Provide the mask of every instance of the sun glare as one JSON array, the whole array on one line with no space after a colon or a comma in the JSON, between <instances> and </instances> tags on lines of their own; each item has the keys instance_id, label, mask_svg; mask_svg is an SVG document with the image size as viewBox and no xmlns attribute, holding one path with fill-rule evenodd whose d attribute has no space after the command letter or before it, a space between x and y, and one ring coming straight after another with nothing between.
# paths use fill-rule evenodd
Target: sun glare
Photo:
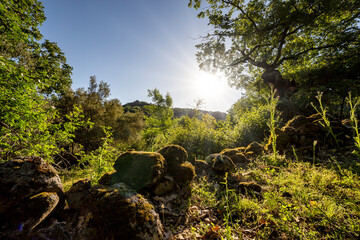
<instances>
[{"instance_id":1,"label":"sun glare","mask_svg":"<svg viewBox=\"0 0 360 240\"><path fill-rule=\"evenodd\" d=\"M228 88L226 80L222 75L209 73L208 72L198 71L193 78L192 86L194 93L199 97L197 98L204 100L206 104L207 103L218 100L224 95L227 88Z\"/></svg>"}]
</instances>

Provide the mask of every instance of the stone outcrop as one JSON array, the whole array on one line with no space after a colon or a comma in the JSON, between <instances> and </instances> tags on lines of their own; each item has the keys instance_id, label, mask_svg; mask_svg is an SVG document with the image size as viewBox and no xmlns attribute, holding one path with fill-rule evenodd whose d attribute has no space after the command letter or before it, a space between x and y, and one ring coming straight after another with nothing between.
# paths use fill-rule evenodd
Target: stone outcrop
<instances>
[{"instance_id":1,"label":"stone outcrop","mask_svg":"<svg viewBox=\"0 0 360 240\"><path fill-rule=\"evenodd\" d=\"M17 231L25 234L32 231L49 216L58 209L62 209L64 205L64 195L62 183L55 169L49 164L39 157L32 157L30 158L19 158L0 164L0 228L5 232Z\"/></svg>"}]
</instances>

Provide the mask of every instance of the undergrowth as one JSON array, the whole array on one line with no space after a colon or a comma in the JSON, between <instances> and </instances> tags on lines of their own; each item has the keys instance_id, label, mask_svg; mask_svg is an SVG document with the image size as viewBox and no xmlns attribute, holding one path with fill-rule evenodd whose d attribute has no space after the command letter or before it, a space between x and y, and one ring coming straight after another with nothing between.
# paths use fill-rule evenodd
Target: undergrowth
<instances>
[{"instance_id":1,"label":"undergrowth","mask_svg":"<svg viewBox=\"0 0 360 240\"><path fill-rule=\"evenodd\" d=\"M315 166L311 163L286 161L284 157L281 163L282 167L266 165L264 160L260 161L253 167L247 170L241 170L236 174L241 177L241 182L254 182L262 186L261 194L254 194L251 189L245 193L238 190L236 185L214 188L215 183L203 179L194 185L192 201L193 204L204 204L209 208L213 208L222 213L223 217L221 221L207 224L202 223L203 228L211 229L216 225L220 226L218 232L222 239L240 239L245 238L268 239L360 239L360 184L358 173L333 164Z\"/></svg>"}]
</instances>

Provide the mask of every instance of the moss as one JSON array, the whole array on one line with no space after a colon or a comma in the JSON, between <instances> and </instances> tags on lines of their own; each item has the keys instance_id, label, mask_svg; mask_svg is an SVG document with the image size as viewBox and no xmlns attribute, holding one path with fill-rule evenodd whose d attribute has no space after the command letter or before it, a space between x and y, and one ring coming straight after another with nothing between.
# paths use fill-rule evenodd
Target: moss
<instances>
[{"instance_id":1,"label":"moss","mask_svg":"<svg viewBox=\"0 0 360 240\"><path fill-rule=\"evenodd\" d=\"M188 155L186 151L183 147L176 145L169 145L159 150L158 153L160 153L165 159L167 163L169 168L176 167L182 163L183 163L188 160Z\"/></svg>"},{"instance_id":2,"label":"moss","mask_svg":"<svg viewBox=\"0 0 360 240\"><path fill-rule=\"evenodd\" d=\"M117 171L111 171L106 173L98 180L98 184L100 184L104 186L110 186L112 183L112 174L113 174Z\"/></svg>"},{"instance_id":3,"label":"moss","mask_svg":"<svg viewBox=\"0 0 360 240\"><path fill-rule=\"evenodd\" d=\"M189 162L184 162L186 163L182 163L176 170L177 171L172 172L172 176L174 177L174 180L177 184L182 185L189 184L194 178L196 176L195 171L195 167Z\"/></svg>"},{"instance_id":4,"label":"moss","mask_svg":"<svg viewBox=\"0 0 360 240\"><path fill-rule=\"evenodd\" d=\"M123 192L118 189L108 188L101 188L93 190L92 194L92 212L94 212L95 220L106 236L110 239L137 239L135 235L150 226L156 226L157 216L152 205L140 194L133 195L130 197L124 197ZM131 192L133 190L127 189Z\"/></svg>"},{"instance_id":5,"label":"moss","mask_svg":"<svg viewBox=\"0 0 360 240\"><path fill-rule=\"evenodd\" d=\"M143 189L141 188L149 187L153 184L160 180L163 176L165 172L165 160L162 155L158 153L129 151L121 155L116 161L114 165L116 172L111 175L111 184L122 182L126 184L132 188L136 191Z\"/></svg>"}]
</instances>

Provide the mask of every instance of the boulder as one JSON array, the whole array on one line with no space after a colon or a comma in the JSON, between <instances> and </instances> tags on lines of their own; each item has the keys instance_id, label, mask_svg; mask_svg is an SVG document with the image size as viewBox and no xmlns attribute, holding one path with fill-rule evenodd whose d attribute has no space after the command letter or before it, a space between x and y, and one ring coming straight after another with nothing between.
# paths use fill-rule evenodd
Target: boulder
<instances>
[{"instance_id":1,"label":"boulder","mask_svg":"<svg viewBox=\"0 0 360 240\"><path fill-rule=\"evenodd\" d=\"M258 155L262 154L262 153L264 149L264 147L260 144L257 142L253 142L247 146L245 150L246 153L252 152L253 154Z\"/></svg>"},{"instance_id":2,"label":"boulder","mask_svg":"<svg viewBox=\"0 0 360 240\"><path fill-rule=\"evenodd\" d=\"M208 172L209 172L211 168L208 163L204 160L195 160L194 166L195 168L196 176L201 177L206 176Z\"/></svg>"},{"instance_id":3,"label":"boulder","mask_svg":"<svg viewBox=\"0 0 360 240\"><path fill-rule=\"evenodd\" d=\"M146 188L150 188L160 180L164 176L166 169L166 164L164 159L162 155L158 153L146 152L129 151L119 156L114 165L115 173L111 174L111 183L123 182L124 183L136 191Z\"/></svg>"},{"instance_id":4,"label":"boulder","mask_svg":"<svg viewBox=\"0 0 360 240\"><path fill-rule=\"evenodd\" d=\"M163 228L158 215L154 210L153 206L142 196L139 194L128 195L118 189L106 188L94 188L91 193L91 201L92 211L96 224L101 231L101 239L163 239Z\"/></svg>"},{"instance_id":5,"label":"boulder","mask_svg":"<svg viewBox=\"0 0 360 240\"><path fill-rule=\"evenodd\" d=\"M313 154L313 145L316 140L317 146L318 147L326 146L326 148L337 148L337 144L329 132L324 126L324 122L320 114L314 114L308 117L301 115L296 116L292 119L288 121L284 127L275 129L275 133L277 137L276 146L277 150L283 153L288 152L293 153L292 145L296 148L297 154L306 154L308 153ZM328 118L332 129L337 138L339 146L345 146L352 145L352 134L351 129L347 125L345 121L336 120L328 114ZM272 137L270 137L268 142L265 147L266 150L272 150Z\"/></svg>"},{"instance_id":6,"label":"boulder","mask_svg":"<svg viewBox=\"0 0 360 240\"><path fill-rule=\"evenodd\" d=\"M105 187L101 185L91 186L88 180L81 180L73 185L66 194L69 200L69 207L72 208L75 206L74 210L79 210L79 206L83 206L83 208L80 207L81 215L78 219L87 219L87 227L90 231L80 230L83 232L92 232L96 234L89 239L163 239L163 228L158 215L154 210L154 208L144 197L128 187L123 183L116 183L109 187ZM70 197L75 194L78 196L88 196L86 197ZM76 204L70 203L75 199ZM82 239L82 237L77 238Z\"/></svg>"},{"instance_id":7,"label":"boulder","mask_svg":"<svg viewBox=\"0 0 360 240\"><path fill-rule=\"evenodd\" d=\"M176 184L173 178L169 176L166 176L158 182L154 187L151 192L157 196L162 196L170 193L178 189Z\"/></svg>"},{"instance_id":8,"label":"boulder","mask_svg":"<svg viewBox=\"0 0 360 240\"><path fill-rule=\"evenodd\" d=\"M0 229L9 231L21 229L24 231L31 231L42 222L57 209L61 209L64 205L64 197L63 186L56 170L42 159L38 157L33 157L29 158L23 157L0 164Z\"/></svg>"},{"instance_id":9,"label":"boulder","mask_svg":"<svg viewBox=\"0 0 360 240\"><path fill-rule=\"evenodd\" d=\"M239 165L246 165L249 161L245 155L245 148L241 147L242 148L226 149L222 150L219 154L221 154L227 156L232 160L234 164Z\"/></svg>"},{"instance_id":10,"label":"boulder","mask_svg":"<svg viewBox=\"0 0 360 240\"><path fill-rule=\"evenodd\" d=\"M159 150L158 153L160 153L164 158L167 163L168 170L169 169L175 168L178 166L188 160L188 155L186 151L183 147L176 145L169 145Z\"/></svg>"},{"instance_id":11,"label":"boulder","mask_svg":"<svg viewBox=\"0 0 360 240\"><path fill-rule=\"evenodd\" d=\"M234 171L236 167L232 160L227 156L226 155L218 154L212 154L207 157L206 157L205 161L209 164L214 171L219 174L224 174L227 172L232 172Z\"/></svg>"},{"instance_id":12,"label":"boulder","mask_svg":"<svg viewBox=\"0 0 360 240\"><path fill-rule=\"evenodd\" d=\"M178 165L177 171L174 171L172 174L173 177L175 182L180 186L185 185L189 185L189 184L194 178L196 176L195 171L195 167L189 162L184 162L186 163L182 163L179 167Z\"/></svg>"},{"instance_id":13,"label":"boulder","mask_svg":"<svg viewBox=\"0 0 360 240\"><path fill-rule=\"evenodd\" d=\"M66 200L70 208L80 212L84 209L86 210L88 208L89 202L89 196L91 188L92 188L91 183L89 179L81 179L83 180L79 180L71 186L71 188L65 193L66 197Z\"/></svg>"},{"instance_id":14,"label":"boulder","mask_svg":"<svg viewBox=\"0 0 360 240\"><path fill-rule=\"evenodd\" d=\"M112 184L112 175L117 171L111 171L106 173L98 180L98 184L105 186L111 186Z\"/></svg>"}]
</instances>

